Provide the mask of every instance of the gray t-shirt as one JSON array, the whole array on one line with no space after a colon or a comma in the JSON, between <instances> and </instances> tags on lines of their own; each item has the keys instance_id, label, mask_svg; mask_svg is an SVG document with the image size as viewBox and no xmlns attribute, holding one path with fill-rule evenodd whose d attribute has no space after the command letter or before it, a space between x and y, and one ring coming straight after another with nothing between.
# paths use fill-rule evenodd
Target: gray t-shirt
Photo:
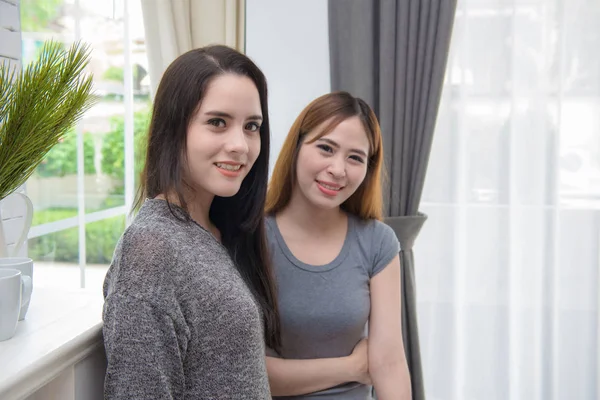
<instances>
[{"instance_id":1,"label":"gray t-shirt","mask_svg":"<svg viewBox=\"0 0 600 400\"><path fill-rule=\"evenodd\" d=\"M306 264L296 258L288 248L272 216L267 217L267 236L278 286L278 296L282 328L282 357L288 359L307 359L349 356L358 342L366 336L368 319L370 314L370 279L385 268L398 253L400 249L398 240L390 227L377 220L363 221L349 214L347 234L342 249L336 258L328 264L317 266ZM371 387L353 382L310 395L287 397L274 397L275 399L330 400L360 400L371 399Z\"/></svg>"},{"instance_id":2,"label":"gray t-shirt","mask_svg":"<svg viewBox=\"0 0 600 400\"><path fill-rule=\"evenodd\" d=\"M241 277L227 251L211 234L193 221L183 222L174 217L163 200L147 200L118 243L104 285L105 304L103 333L108 362L105 384L105 400L124 399L271 399L264 355L265 347L261 312L250 291ZM172 206L176 212L183 212L178 207Z\"/></svg>"}]
</instances>

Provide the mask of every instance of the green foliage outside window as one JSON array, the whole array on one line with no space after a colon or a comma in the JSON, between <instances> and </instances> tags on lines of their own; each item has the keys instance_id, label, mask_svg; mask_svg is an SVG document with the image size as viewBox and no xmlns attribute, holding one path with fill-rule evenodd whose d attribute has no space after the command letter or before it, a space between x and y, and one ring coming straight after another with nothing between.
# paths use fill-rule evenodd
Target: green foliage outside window
<instances>
[{"instance_id":1,"label":"green foliage outside window","mask_svg":"<svg viewBox=\"0 0 600 400\"><path fill-rule=\"evenodd\" d=\"M28 255L35 260L71 263L77 264L79 260L78 235L78 228L76 227L61 231L28 240ZM111 261L115 246L125 227L125 216L118 216L91 223L86 225L86 262L92 264L107 264ZM61 213L66 216L77 212L73 209L54 209L52 210L43 210L35 213L47 214L52 213ZM39 218L48 219L49 215L43 215Z\"/></svg>"},{"instance_id":2,"label":"green foliage outside window","mask_svg":"<svg viewBox=\"0 0 600 400\"><path fill-rule=\"evenodd\" d=\"M21 20L21 30L25 32L45 32L50 31L50 25L60 16L60 12L65 0L21 0L20 4Z\"/></svg>"},{"instance_id":3,"label":"green foliage outside window","mask_svg":"<svg viewBox=\"0 0 600 400\"><path fill-rule=\"evenodd\" d=\"M102 76L103 79L106 80L118 82L124 82L124 71L122 67L110 66L105 71ZM133 68L133 77L134 81L138 81L139 68Z\"/></svg>"},{"instance_id":4,"label":"green foliage outside window","mask_svg":"<svg viewBox=\"0 0 600 400\"><path fill-rule=\"evenodd\" d=\"M102 172L121 182L124 178L124 158L125 154L124 149L124 120L122 116L114 116L111 121L111 131L106 134L103 140L102 153ZM144 110L134 113L134 174L137 179L143 167L143 161L150 115L149 111Z\"/></svg>"},{"instance_id":5,"label":"green foliage outside window","mask_svg":"<svg viewBox=\"0 0 600 400\"><path fill-rule=\"evenodd\" d=\"M51 149L42 162L36 169L36 175L42 177L60 177L77 173L77 136L74 131L70 131L62 142L57 144ZM84 133L84 170L86 174L94 174L96 171L94 161L95 148L94 147L94 139L90 133Z\"/></svg>"},{"instance_id":6,"label":"green foliage outside window","mask_svg":"<svg viewBox=\"0 0 600 400\"><path fill-rule=\"evenodd\" d=\"M108 194L107 199L102 208L123 204L115 199L115 195L123 194L124 162L124 120L122 116L114 116L111 121L111 130L104 135L101 149L102 157L101 169L103 173L118 181L113 193ZM106 264L110 262L116 244L125 227L125 215L86 224L86 261L91 264ZM29 240L29 254L34 259L70 263L78 263L78 234L76 227ZM38 174L44 176L63 176L69 173L76 174L76 137L73 133L62 143L56 146L47 157L46 161L38 167ZM150 114L147 109L134 113L134 143L135 173L136 183L142 168ZM77 208L55 208L44 210L37 210L34 214L34 225L41 223L77 216ZM94 155L93 138L88 133L84 138L86 173L94 171L93 164Z\"/></svg>"}]
</instances>

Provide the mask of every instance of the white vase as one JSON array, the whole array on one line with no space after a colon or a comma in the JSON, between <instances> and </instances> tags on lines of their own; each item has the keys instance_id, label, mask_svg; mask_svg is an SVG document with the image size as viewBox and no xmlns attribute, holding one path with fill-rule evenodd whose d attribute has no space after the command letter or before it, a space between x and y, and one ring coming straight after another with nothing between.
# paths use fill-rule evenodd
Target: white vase
<instances>
[{"instance_id":1,"label":"white vase","mask_svg":"<svg viewBox=\"0 0 600 400\"><path fill-rule=\"evenodd\" d=\"M8 257L8 249L4 232L4 230L2 222L3 218L2 217L2 211L0 206L0 258L7 257Z\"/></svg>"},{"instance_id":2,"label":"white vase","mask_svg":"<svg viewBox=\"0 0 600 400\"><path fill-rule=\"evenodd\" d=\"M1 200L0 209L0 257L7 257L16 256L27 239L29 231L31 226L33 214L33 206L31 201L25 194L19 193L14 193ZM24 209L23 217L15 228L12 223L9 228L7 223L3 221L2 212L2 206L9 206L16 209ZM8 244L13 242L15 245L13 249L9 251Z\"/></svg>"}]
</instances>

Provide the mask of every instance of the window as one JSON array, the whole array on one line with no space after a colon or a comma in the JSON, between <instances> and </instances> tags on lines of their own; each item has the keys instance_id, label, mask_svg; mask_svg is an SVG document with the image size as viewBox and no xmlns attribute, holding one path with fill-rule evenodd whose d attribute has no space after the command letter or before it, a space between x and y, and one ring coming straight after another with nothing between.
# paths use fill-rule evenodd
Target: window
<instances>
[{"instance_id":1,"label":"window","mask_svg":"<svg viewBox=\"0 0 600 400\"><path fill-rule=\"evenodd\" d=\"M64 140L53 148L28 182L26 190L34 205L34 215L28 243L28 255L35 260L36 281L47 286L70 288L86 287L96 291L100 288L117 242L125 227L132 202L136 177L141 167L141 162L137 162L142 151L150 110L148 65L140 0L99 1L95 0L21 0L21 14L23 66L35 58L44 41L52 39L68 45L79 40L89 45L91 55L87 73L93 73L94 89L99 101L68 134Z\"/></svg>"}]
</instances>

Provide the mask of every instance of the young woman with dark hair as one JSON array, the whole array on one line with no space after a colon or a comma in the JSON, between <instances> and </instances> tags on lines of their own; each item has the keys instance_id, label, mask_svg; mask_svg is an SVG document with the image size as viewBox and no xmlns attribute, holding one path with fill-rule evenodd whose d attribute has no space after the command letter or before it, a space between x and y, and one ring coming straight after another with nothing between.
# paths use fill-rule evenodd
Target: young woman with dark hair
<instances>
[{"instance_id":1,"label":"young woman with dark hair","mask_svg":"<svg viewBox=\"0 0 600 400\"><path fill-rule=\"evenodd\" d=\"M119 241L104 286L104 339L108 365L105 384L105 399L191 399L210 398L269 399L270 395L264 355L266 346L280 349L279 324L273 277L267 252L263 214L267 187L269 151L269 126L266 79L256 65L243 54L224 46L211 46L190 51L177 58L164 73L154 100L145 165L136 202L138 213Z\"/></svg>"}]
</instances>

